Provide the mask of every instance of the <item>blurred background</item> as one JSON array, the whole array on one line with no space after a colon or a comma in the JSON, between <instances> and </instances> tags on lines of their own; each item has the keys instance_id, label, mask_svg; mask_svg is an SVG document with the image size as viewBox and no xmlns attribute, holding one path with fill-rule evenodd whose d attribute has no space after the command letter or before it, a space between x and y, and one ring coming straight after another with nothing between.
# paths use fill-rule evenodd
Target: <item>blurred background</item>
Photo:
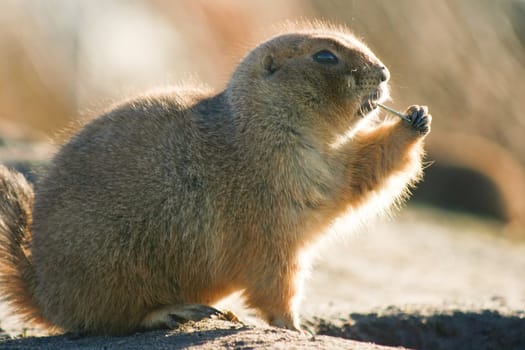
<instances>
[{"instance_id":1,"label":"blurred background","mask_svg":"<svg viewBox=\"0 0 525 350\"><path fill-rule=\"evenodd\" d=\"M440 208L445 215L451 211L471 214L498 224L498 233L514 237L525 238L525 27L525 0L466 0L462 1L372 0L323 1L319 0L255 1L216 0L212 1L123 0L2 0L0 7L0 160L24 171L49 158L53 150L51 140L60 139L60 134L78 121L92 116L113 100L158 85L197 81L221 90L244 53L282 21L319 18L348 26L371 47L391 71L392 106L402 111L410 104L427 104L434 118L433 129L428 141L428 166L424 183L420 185L409 205Z\"/></svg>"}]
</instances>

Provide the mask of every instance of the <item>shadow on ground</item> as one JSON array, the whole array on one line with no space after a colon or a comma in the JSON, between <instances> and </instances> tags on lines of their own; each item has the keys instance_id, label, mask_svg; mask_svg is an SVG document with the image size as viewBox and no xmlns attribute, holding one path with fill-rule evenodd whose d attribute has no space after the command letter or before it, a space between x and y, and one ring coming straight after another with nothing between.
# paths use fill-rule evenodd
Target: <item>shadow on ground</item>
<instances>
[{"instance_id":1,"label":"shadow on ground","mask_svg":"<svg viewBox=\"0 0 525 350\"><path fill-rule=\"evenodd\" d=\"M195 330L186 332L182 331L158 331L139 333L127 336L80 336L72 334L68 334L55 336L22 338L9 340L0 343L0 349L92 349L96 348L113 349L144 349L149 348L156 349L176 346L181 348L189 346L200 346L213 340L234 335L243 329L239 327L232 326L231 329Z\"/></svg>"},{"instance_id":2,"label":"shadow on ground","mask_svg":"<svg viewBox=\"0 0 525 350\"><path fill-rule=\"evenodd\" d=\"M455 349L472 350L495 349L525 349L525 312L522 311L511 315L503 315L496 311L486 310L478 312L464 311L452 311L444 313L432 314L408 313L391 307L384 313L352 314L346 319L341 319L336 324L332 320L316 319L311 322L311 326L318 334L327 335L391 346L401 346L414 349L430 349L434 350Z\"/></svg>"}]
</instances>

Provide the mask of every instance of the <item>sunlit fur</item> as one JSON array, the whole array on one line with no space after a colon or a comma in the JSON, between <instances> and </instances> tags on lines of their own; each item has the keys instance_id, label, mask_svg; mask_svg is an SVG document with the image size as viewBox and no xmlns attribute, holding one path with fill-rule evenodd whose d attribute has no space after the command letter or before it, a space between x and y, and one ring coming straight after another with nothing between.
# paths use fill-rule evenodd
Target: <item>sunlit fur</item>
<instances>
[{"instance_id":1,"label":"sunlit fur","mask_svg":"<svg viewBox=\"0 0 525 350\"><path fill-rule=\"evenodd\" d=\"M216 94L197 88L162 89L123 101L83 127L58 151L45 177L36 185L35 194L21 176L2 168L0 172L0 204L1 294L24 319L68 331L101 334L123 334L146 328L166 327L170 310L184 303L213 304L234 291L241 291L247 305L256 309L271 325L299 330L298 313L303 281L311 260L311 246L344 218L353 225L404 200L409 185L420 178L423 134L400 119L373 124L359 112L369 97L381 94L381 101L388 97L384 66L370 50L345 29L317 22L306 27L293 25L246 55L223 91ZM338 64L323 66L313 60L311 55L328 48L338 56Z\"/></svg>"}]
</instances>

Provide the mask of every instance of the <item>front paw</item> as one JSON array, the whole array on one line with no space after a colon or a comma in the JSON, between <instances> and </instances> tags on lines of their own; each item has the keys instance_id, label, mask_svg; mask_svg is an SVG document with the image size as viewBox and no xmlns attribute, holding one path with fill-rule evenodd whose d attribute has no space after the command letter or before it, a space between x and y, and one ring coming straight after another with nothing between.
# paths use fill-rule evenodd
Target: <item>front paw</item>
<instances>
[{"instance_id":1,"label":"front paw","mask_svg":"<svg viewBox=\"0 0 525 350\"><path fill-rule=\"evenodd\" d=\"M298 320L292 317L286 317L282 316L284 317L274 317L270 319L269 324L274 327L282 328L302 332Z\"/></svg>"},{"instance_id":2,"label":"front paw","mask_svg":"<svg viewBox=\"0 0 525 350\"><path fill-rule=\"evenodd\" d=\"M430 127L432 118L430 114L428 114L428 107L426 106L412 105L407 109L406 114L407 119L403 122L413 130L418 132L421 135L427 135L430 131Z\"/></svg>"}]
</instances>

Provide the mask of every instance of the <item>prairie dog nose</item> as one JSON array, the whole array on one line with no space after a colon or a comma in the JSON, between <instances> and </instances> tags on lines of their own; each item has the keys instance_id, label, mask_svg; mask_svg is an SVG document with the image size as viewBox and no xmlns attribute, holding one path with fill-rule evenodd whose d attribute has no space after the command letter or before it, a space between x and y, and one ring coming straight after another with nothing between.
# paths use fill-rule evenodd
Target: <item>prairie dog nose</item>
<instances>
[{"instance_id":1,"label":"prairie dog nose","mask_svg":"<svg viewBox=\"0 0 525 350\"><path fill-rule=\"evenodd\" d=\"M381 82L385 82L389 80L390 76L390 72L389 71L385 66L381 66L380 69L381 73L380 78Z\"/></svg>"}]
</instances>

